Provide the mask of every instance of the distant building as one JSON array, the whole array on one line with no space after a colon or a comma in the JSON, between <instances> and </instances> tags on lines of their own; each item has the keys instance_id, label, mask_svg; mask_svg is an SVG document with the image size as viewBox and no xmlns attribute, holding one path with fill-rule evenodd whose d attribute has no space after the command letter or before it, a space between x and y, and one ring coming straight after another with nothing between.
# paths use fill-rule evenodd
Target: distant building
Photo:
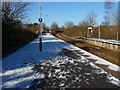
<instances>
[{"instance_id":1,"label":"distant building","mask_svg":"<svg viewBox=\"0 0 120 90\"><path fill-rule=\"evenodd\" d=\"M88 33L92 33L93 31L92 27L88 27Z\"/></svg>"},{"instance_id":2,"label":"distant building","mask_svg":"<svg viewBox=\"0 0 120 90\"><path fill-rule=\"evenodd\" d=\"M87 37L92 37L93 32L95 31L92 27L88 27L88 32Z\"/></svg>"}]
</instances>

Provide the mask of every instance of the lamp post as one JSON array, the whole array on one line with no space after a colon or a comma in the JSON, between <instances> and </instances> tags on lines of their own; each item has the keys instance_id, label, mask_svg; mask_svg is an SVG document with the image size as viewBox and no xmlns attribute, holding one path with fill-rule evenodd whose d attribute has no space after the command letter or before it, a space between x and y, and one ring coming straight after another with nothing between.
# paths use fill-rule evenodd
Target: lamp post
<instances>
[{"instance_id":1,"label":"lamp post","mask_svg":"<svg viewBox=\"0 0 120 90\"><path fill-rule=\"evenodd\" d=\"M42 0L41 0L40 5L40 16L39 20L40 24L40 39L39 40L40 46L39 49L41 53L42 51L42 33L43 29L42 22Z\"/></svg>"}]
</instances>

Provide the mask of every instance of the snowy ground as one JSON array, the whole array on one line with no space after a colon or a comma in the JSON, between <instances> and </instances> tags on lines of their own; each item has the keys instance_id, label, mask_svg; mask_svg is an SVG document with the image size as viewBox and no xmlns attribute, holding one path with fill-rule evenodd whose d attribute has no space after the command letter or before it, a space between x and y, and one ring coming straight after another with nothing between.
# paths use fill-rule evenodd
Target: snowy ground
<instances>
[{"instance_id":1,"label":"snowy ground","mask_svg":"<svg viewBox=\"0 0 120 90\"><path fill-rule=\"evenodd\" d=\"M41 85L42 83L37 85L37 88L43 88L41 87L48 88L118 88L115 84L116 81L115 81L111 79L113 78L110 74L99 68L94 65L83 57L82 57L78 55L73 51L68 50L64 50L64 52L67 54L59 56L58 56L48 60L46 62L36 65L33 70L34 70L40 73L39 75L44 75L44 77L47 83ZM114 84L111 83L111 80L112 82L114 81ZM33 85L32 89L34 87Z\"/></svg>"},{"instance_id":2,"label":"snowy ground","mask_svg":"<svg viewBox=\"0 0 120 90\"><path fill-rule=\"evenodd\" d=\"M41 52L39 52L39 37L37 38L33 41L22 48L20 49L16 52L12 54L7 57L3 58L3 59L0 63L2 63L2 72L0 74L1 80L2 78L1 88L26 88L30 86L34 79L44 78L45 75L42 74L42 75L38 72L36 72L31 68L35 67L33 66L39 63L43 63L50 60L50 59L53 60L53 58L61 57L61 53L64 47L65 50L65 48L69 50L76 50L80 51L86 55L89 55L89 58L93 58L97 59L97 63L100 63L108 65L110 70L111 69L117 71L119 67L104 60L100 58L96 57L96 56L84 51L84 50L78 48L63 41L49 34L45 34L47 35L43 35L43 51ZM109 76L109 80L108 81L118 86L119 86L118 79L110 75L107 76ZM56 61L52 64L59 64L57 62L59 62L59 58L58 61L55 59ZM98 67L91 63L90 65L93 67L99 68ZM86 62L88 60L80 59L81 61ZM67 61L67 56L65 56L65 57ZM71 63L74 63L72 60ZM82 58L84 58L83 56ZM59 73L59 70L58 71Z\"/></svg>"}]
</instances>

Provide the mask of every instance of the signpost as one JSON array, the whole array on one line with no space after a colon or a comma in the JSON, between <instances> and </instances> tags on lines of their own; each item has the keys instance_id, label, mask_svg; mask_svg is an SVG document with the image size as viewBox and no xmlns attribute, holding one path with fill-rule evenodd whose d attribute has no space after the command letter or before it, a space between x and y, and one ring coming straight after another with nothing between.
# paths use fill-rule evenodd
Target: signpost
<instances>
[{"instance_id":1,"label":"signpost","mask_svg":"<svg viewBox=\"0 0 120 90\"><path fill-rule=\"evenodd\" d=\"M40 46L39 48L41 53L42 49L42 33L43 29L42 24L42 18L39 18L40 26L40 38L39 40Z\"/></svg>"},{"instance_id":2,"label":"signpost","mask_svg":"<svg viewBox=\"0 0 120 90\"><path fill-rule=\"evenodd\" d=\"M40 16L39 20L40 24L40 37L39 41L40 45L39 43L40 47L39 48L40 50L41 53L42 51L42 34L43 30L42 23L43 19L42 21L42 0L41 0L40 11Z\"/></svg>"}]
</instances>

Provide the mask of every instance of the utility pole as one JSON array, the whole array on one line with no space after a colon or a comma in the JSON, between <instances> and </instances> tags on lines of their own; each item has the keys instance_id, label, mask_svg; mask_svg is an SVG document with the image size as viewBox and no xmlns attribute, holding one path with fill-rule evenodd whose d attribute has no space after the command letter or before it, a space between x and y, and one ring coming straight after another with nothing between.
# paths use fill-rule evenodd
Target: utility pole
<instances>
[{"instance_id":1,"label":"utility pole","mask_svg":"<svg viewBox=\"0 0 120 90\"><path fill-rule=\"evenodd\" d=\"M118 29L117 32L117 40L119 39L118 35L119 37L118 33Z\"/></svg>"},{"instance_id":2,"label":"utility pole","mask_svg":"<svg viewBox=\"0 0 120 90\"><path fill-rule=\"evenodd\" d=\"M99 18L99 22L98 31L98 36L100 40L101 37L100 26L100 20Z\"/></svg>"},{"instance_id":3,"label":"utility pole","mask_svg":"<svg viewBox=\"0 0 120 90\"><path fill-rule=\"evenodd\" d=\"M39 45L40 45L39 48L40 52L42 52L42 34L43 30L42 21L42 0L40 2L40 16L39 20L40 24L40 32L39 30L40 34Z\"/></svg>"},{"instance_id":4,"label":"utility pole","mask_svg":"<svg viewBox=\"0 0 120 90\"><path fill-rule=\"evenodd\" d=\"M101 37L100 26L99 24L99 31L98 29L99 34L98 32L99 36L98 35L99 39L101 38L100 35Z\"/></svg>"}]
</instances>

